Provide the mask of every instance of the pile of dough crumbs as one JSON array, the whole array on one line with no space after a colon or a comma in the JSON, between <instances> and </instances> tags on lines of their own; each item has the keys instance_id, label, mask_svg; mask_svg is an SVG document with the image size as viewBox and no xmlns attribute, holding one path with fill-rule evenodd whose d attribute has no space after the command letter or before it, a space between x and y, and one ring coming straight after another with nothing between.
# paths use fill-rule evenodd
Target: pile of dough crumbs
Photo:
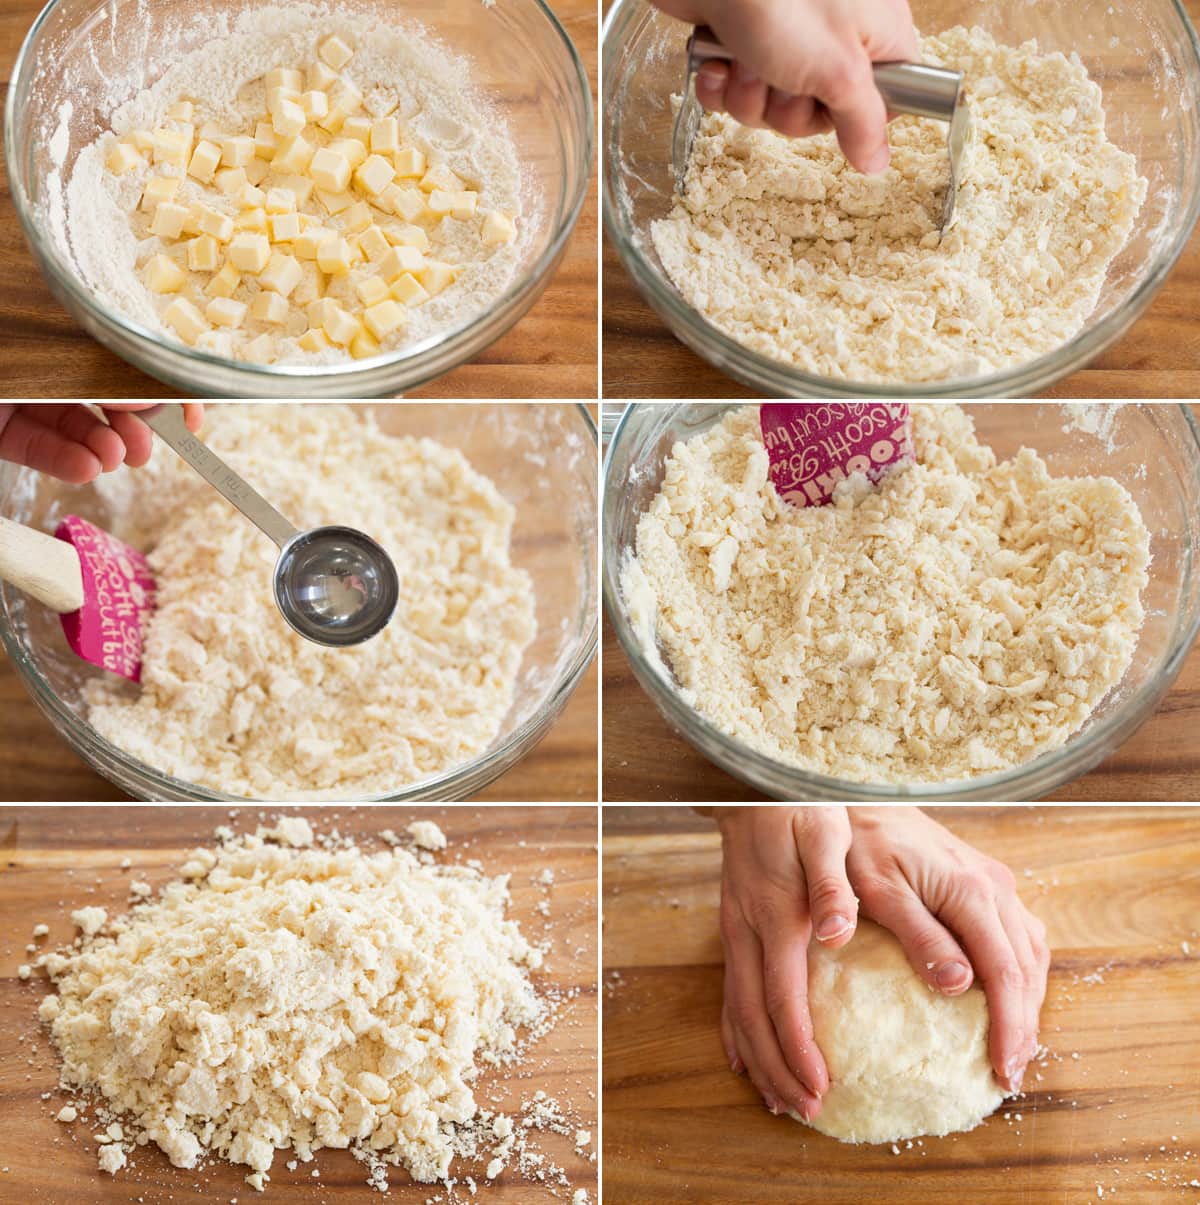
<instances>
[{"instance_id":1,"label":"pile of dough crumbs","mask_svg":"<svg viewBox=\"0 0 1200 1205\"><path fill-rule=\"evenodd\" d=\"M482 1106L475 1095L481 1069L501 1067L528 1078L530 1049L561 1020L581 989L534 988L529 972L541 969L550 941L533 946L505 915L509 876L487 877L477 861L442 867L433 858L448 842L434 821L415 821L403 835L383 830L385 849L370 854L336 829L318 836L304 817L282 816L244 836L221 825L215 846L195 848L155 899L148 883L130 882L131 911L111 919L104 907L86 906L70 913L80 935L70 947L37 957L58 991L44 997L38 1010L62 1059L61 1088L76 1094L55 1118L94 1129L100 1169L115 1175L130 1166L137 1147L155 1142L178 1168L197 1169L216 1156L249 1167L246 1183L263 1192L277 1152L290 1152L290 1172L325 1147L347 1148L366 1167L368 1185L386 1194L390 1170L403 1167L418 1183L440 1183L446 1202L468 1199L507 1170L576 1205L588 1205L588 1191L571 1187L566 1171L538 1148L535 1133L566 1135L579 1158L595 1160L586 1123L540 1089L524 1099L516 1116ZM455 1159L481 1162L480 1177L450 1174Z\"/></svg>"},{"instance_id":2,"label":"pile of dough crumbs","mask_svg":"<svg viewBox=\"0 0 1200 1205\"><path fill-rule=\"evenodd\" d=\"M89 723L104 737L159 771L235 796L289 800L377 796L473 760L493 742L514 699L523 653L536 629L532 579L509 560L515 509L458 451L426 438L393 437L380 430L374 418L334 405L267 404L211 407L202 436L300 530L328 524L355 526L384 546L398 569L400 593L394 617L380 635L349 649L322 647L294 633L279 613L271 591L277 548L179 457L161 448L147 466L106 476L95 487L108 512L98 523L148 554L157 584L156 609L148 621L140 691L110 677L90 681L85 689Z\"/></svg>"},{"instance_id":3,"label":"pile of dough crumbs","mask_svg":"<svg viewBox=\"0 0 1200 1205\"><path fill-rule=\"evenodd\" d=\"M638 521L635 552L622 568L622 590L637 636L653 662L660 645L686 701L730 737L775 760L851 781L893 783L958 781L1016 766L1063 745L1122 678L1131 661L1144 616L1140 595L1148 581L1149 534L1130 492L1108 477L1055 478L1031 448L999 463L958 404L913 404L914 465L891 471L875 489L860 473L839 485L831 505L798 509L781 500L770 480L757 407L737 408L704 433L675 445L665 465L661 490Z\"/></svg>"}]
</instances>

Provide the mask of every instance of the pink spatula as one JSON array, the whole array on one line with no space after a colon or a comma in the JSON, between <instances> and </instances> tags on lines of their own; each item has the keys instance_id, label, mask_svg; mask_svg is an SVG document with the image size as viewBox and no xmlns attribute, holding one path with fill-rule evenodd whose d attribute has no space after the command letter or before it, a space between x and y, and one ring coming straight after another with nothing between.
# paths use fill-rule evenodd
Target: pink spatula
<instances>
[{"instance_id":1,"label":"pink spatula","mask_svg":"<svg viewBox=\"0 0 1200 1205\"><path fill-rule=\"evenodd\" d=\"M60 523L53 536L0 517L0 577L58 613L69 645L81 659L136 682L140 680L144 625L154 607L155 584L144 555L85 520L70 514Z\"/></svg>"},{"instance_id":2,"label":"pink spatula","mask_svg":"<svg viewBox=\"0 0 1200 1205\"><path fill-rule=\"evenodd\" d=\"M813 403L765 403L760 406L760 427L769 458L771 480L782 499L798 507L826 505L838 484L859 471L876 484L890 468L913 461L909 405L901 403Z\"/></svg>"}]
</instances>

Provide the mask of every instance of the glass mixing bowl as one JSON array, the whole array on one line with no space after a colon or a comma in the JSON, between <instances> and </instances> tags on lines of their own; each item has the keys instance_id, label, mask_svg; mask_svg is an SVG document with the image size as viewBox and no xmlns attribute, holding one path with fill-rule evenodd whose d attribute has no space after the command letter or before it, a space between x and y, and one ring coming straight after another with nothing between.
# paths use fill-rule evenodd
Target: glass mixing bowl
<instances>
[{"instance_id":1,"label":"glass mixing bowl","mask_svg":"<svg viewBox=\"0 0 1200 1205\"><path fill-rule=\"evenodd\" d=\"M475 357L508 330L537 300L559 262L583 204L593 157L593 110L588 80L574 46L548 6L539 0L509 0L489 7L476 0L411 0L400 9L384 0L338 0L335 7L416 21L470 64L471 79L509 126L523 169L527 210L522 260L513 283L497 301L456 328L381 357L327 366L256 365L205 354L130 320L99 299L81 278L51 222L57 202L51 176L66 181L77 153L108 128L109 111L101 102L111 78L123 78L137 61L148 87L181 52L204 44L212 34L206 16L265 7L270 0L51 0L29 31L15 66L6 108L4 136L8 177L25 235L54 294L93 337L143 371L189 393L237 397L367 397L403 393ZM61 106L69 100L74 109L60 130Z\"/></svg>"},{"instance_id":2,"label":"glass mixing bowl","mask_svg":"<svg viewBox=\"0 0 1200 1205\"><path fill-rule=\"evenodd\" d=\"M595 654L597 634L597 465L595 425L585 408L570 404L378 403L371 405L382 430L395 435L427 436L462 452L476 469L488 476L517 511L512 544L513 564L531 573L536 597L537 634L523 659L514 702L489 750L468 764L377 797L374 801L456 800L473 795L528 753L556 719ZM105 672L80 660L68 648L57 616L0 582L0 640L31 696L61 735L88 764L134 797L147 800L210 801L234 798L161 773L111 744L87 723L81 693L84 682ZM78 513L105 527L110 513L92 487L70 487L4 462L0 467L0 515L51 532L63 513ZM174 455L168 448L158 447L155 455Z\"/></svg>"},{"instance_id":3,"label":"glass mixing bowl","mask_svg":"<svg viewBox=\"0 0 1200 1205\"><path fill-rule=\"evenodd\" d=\"M610 442L605 463L603 504L603 587L606 610L636 676L667 721L712 762L770 796L793 801L1020 801L1039 798L1104 761L1151 714L1177 675L1200 624L1200 422L1188 406L1161 403L1091 403L1082 415L1106 420L1093 435L1071 420L1070 403L977 403L967 406L981 440L1006 459L1024 445L1035 448L1057 475L1110 475L1131 491L1151 535L1152 560L1143 601L1147 615L1132 663L1124 678L1065 745L1011 770L959 782L924 785L862 784L808 772L761 755L729 737L680 698L674 678L643 651L632 628L619 585L620 569L634 547L636 522L660 488L664 461L675 443L708 429L732 407L728 404L645 404L627 407Z\"/></svg>"},{"instance_id":4,"label":"glass mixing bowl","mask_svg":"<svg viewBox=\"0 0 1200 1205\"><path fill-rule=\"evenodd\" d=\"M1080 331L1061 348L1015 368L976 377L920 383L869 384L810 375L749 350L715 328L685 301L660 264L650 236L651 224L672 208L674 180L671 164L672 94L681 91L689 26L661 14L644 0L616 0L604 24L603 43L604 220L606 233L639 290L677 338L722 371L766 395L786 397L1007 397L1033 394L1080 367L1122 335L1152 300L1186 244L1200 211L1200 45L1182 6L1174 0L1136 0L1114 5L1105 0L999 4L981 0L911 0L917 29L930 33L957 25L981 26L1003 43L1018 44L1035 37L1043 50L1077 53L1104 91L1108 136L1122 149L1136 155L1140 171L1149 181L1148 195L1128 244L1113 262L1096 308Z\"/></svg>"}]
</instances>

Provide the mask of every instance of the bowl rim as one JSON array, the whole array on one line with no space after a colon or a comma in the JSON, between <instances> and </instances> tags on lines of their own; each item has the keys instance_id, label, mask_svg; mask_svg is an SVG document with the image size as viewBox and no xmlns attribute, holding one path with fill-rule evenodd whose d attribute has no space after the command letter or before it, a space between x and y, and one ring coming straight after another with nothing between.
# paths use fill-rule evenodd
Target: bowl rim
<instances>
[{"instance_id":1,"label":"bowl rim","mask_svg":"<svg viewBox=\"0 0 1200 1205\"><path fill-rule=\"evenodd\" d=\"M403 802L431 799L456 800L459 785L476 790L507 770L531 750L562 709L596 655L600 620L595 587L596 566L589 562L580 597L592 600L591 620L571 656L560 667L542 702L508 735L466 763L404 785L398 791L376 795L357 794L315 797L308 802ZM116 781L78 748L77 737L86 733L92 743L104 750L106 759L156 791L150 799L182 797L189 802L277 802L224 793L179 778L151 766L107 740L83 716L66 706L36 664L28 657L22 643L7 622L0 622L0 640L22 683L53 724L57 735L68 742L93 771L100 774L128 794L128 786ZM582 417L583 435L590 438L593 456L598 446L598 428L585 403L564 402ZM595 498L593 520L599 517L599 498ZM431 402L430 405L457 405L452 402ZM487 774L492 767L498 767L497 774Z\"/></svg>"},{"instance_id":2,"label":"bowl rim","mask_svg":"<svg viewBox=\"0 0 1200 1205\"><path fill-rule=\"evenodd\" d=\"M177 357L180 367L195 362L225 372L244 373L248 393L255 381L294 382L297 386L312 380L347 382L347 396L354 396L353 382L384 370L408 369L407 387L414 387L446 372L479 352L472 344L477 331L491 326L489 344L499 338L520 319L546 284L576 225L588 194L593 168L596 132L595 109L587 72L574 42L545 0L525 0L547 21L578 87L572 90L576 100L582 97L576 134L580 136L573 194L568 196L558 228L527 273L523 273L494 302L463 324L441 335L434 334L394 352L341 364L256 364L207 353L164 335L102 303L62 255L55 239L46 236L39 227L17 158L16 142L17 110L13 96L44 25L64 0L48 0L25 34L12 68L3 128L5 168L21 229L40 267L98 324L115 328L139 344L147 345L163 355ZM446 354L456 356L461 350L462 356L445 365ZM334 5L348 0L331 0Z\"/></svg>"},{"instance_id":3,"label":"bowl rim","mask_svg":"<svg viewBox=\"0 0 1200 1205\"><path fill-rule=\"evenodd\" d=\"M606 114L603 173L604 178L602 214L605 232L638 290L676 337L702 358L745 385L783 397L798 396L966 399L972 397L1022 396L1039 390L1075 371L1125 333L1146 309L1182 254L1200 217L1200 186L1193 187L1190 201L1171 238L1155 247L1147 272L1125 300L1092 326L1079 331L1059 347L1014 367L971 377L943 378L926 382L864 382L807 373L751 349L722 331L685 300L669 278L654 269L624 220L610 176L615 172L615 147L610 136L621 120L614 93L618 76L614 69L617 54L625 50L628 27L645 13L654 12L644 0L614 0L602 26L603 110ZM1180 0L1166 0L1185 36L1196 74L1200 77L1200 38ZM1194 120L1200 136L1200 118Z\"/></svg>"},{"instance_id":4,"label":"bowl rim","mask_svg":"<svg viewBox=\"0 0 1200 1205\"><path fill-rule=\"evenodd\" d=\"M608 521L609 474L612 470L614 450L627 435L627 422L643 405L663 409L664 403L628 403L620 416L605 453L602 475L603 606L638 682L667 719L701 755L761 792L763 776L786 777L797 787L813 792L816 799L860 798L865 801L894 802L916 801L951 802L963 798L998 800L1009 798L1043 773L1063 766L1088 768L1088 757L1148 701L1162 681L1173 682L1200 631L1200 544L1190 547L1184 565L1187 580L1196 579L1197 604L1189 621L1180 628L1157 676L1144 682L1114 710L1087 729L1081 740L1074 733L1065 744L1011 768L971 778L945 782L878 783L836 778L768 757L721 731L711 720L682 700L645 655L627 615L620 589L619 572L624 560L608 543L613 526ZM1200 491L1200 421L1189 403L1158 403L1174 406L1182 413L1193 443L1192 475ZM693 740L689 730L696 730L703 741L720 751L729 764L719 761ZM728 401L729 408L759 403ZM1143 407L1144 402L1125 402Z\"/></svg>"}]
</instances>

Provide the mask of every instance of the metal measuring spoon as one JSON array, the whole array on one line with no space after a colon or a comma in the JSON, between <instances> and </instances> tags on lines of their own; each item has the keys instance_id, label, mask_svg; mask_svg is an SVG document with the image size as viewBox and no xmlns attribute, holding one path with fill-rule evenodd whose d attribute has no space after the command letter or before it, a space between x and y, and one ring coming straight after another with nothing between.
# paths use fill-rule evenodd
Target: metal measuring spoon
<instances>
[{"instance_id":1,"label":"metal measuring spoon","mask_svg":"<svg viewBox=\"0 0 1200 1205\"><path fill-rule=\"evenodd\" d=\"M888 62L873 64L874 81L890 112L928 117L949 123L948 140L950 178L944 199L940 230L943 234L953 221L958 190L962 181L965 155L973 137L973 126L969 108L962 93L963 73L921 63ZM682 102L673 131L672 156L677 193L683 194L688 163L703 113L695 88L695 76L704 62L711 60L732 61L734 57L709 27L699 26L694 29L687 46L687 69Z\"/></svg>"},{"instance_id":2,"label":"metal measuring spoon","mask_svg":"<svg viewBox=\"0 0 1200 1205\"><path fill-rule=\"evenodd\" d=\"M274 598L284 618L297 633L319 644L342 647L360 643L376 635L389 621L398 600L398 577L392 561L383 548L363 533L345 526L326 526L300 532L186 427L182 404L166 404L137 414L153 431L280 548L273 575Z\"/></svg>"}]
</instances>

